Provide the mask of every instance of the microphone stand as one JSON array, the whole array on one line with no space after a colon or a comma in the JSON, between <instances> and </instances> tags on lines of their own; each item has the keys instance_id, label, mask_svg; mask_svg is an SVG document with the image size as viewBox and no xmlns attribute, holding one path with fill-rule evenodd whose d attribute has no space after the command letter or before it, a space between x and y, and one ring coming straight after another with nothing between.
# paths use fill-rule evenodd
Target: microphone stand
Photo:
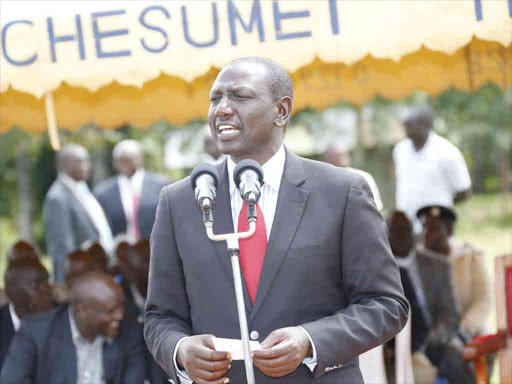
<instances>
[{"instance_id":1,"label":"microphone stand","mask_svg":"<svg viewBox=\"0 0 512 384\"><path fill-rule=\"evenodd\" d=\"M214 241L226 241L229 255L231 260L236 298L243 350L244 359L247 379L247 384L255 384L252 358L250 348L248 328L244 300L240 265L239 260L239 239L251 237L255 233L256 227L256 209L255 204L250 204L248 210L249 230L246 232L215 235L213 232L213 217L210 209L203 211L203 220L208 237Z\"/></svg>"}]
</instances>

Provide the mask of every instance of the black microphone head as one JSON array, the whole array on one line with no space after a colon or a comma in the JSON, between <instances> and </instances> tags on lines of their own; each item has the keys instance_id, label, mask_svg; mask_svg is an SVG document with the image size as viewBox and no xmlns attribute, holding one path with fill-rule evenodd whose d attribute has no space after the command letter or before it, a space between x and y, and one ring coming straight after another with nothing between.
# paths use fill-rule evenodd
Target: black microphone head
<instances>
[{"instance_id":1,"label":"black microphone head","mask_svg":"<svg viewBox=\"0 0 512 384\"><path fill-rule=\"evenodd\" d=\"M250 159L246 159L239 162L236 166L233 173L233 177L236 185L239 188L241 180L241 176L243 172L249 169L255 171L258 176L259 181L261 185L263 185L264 175L263 170L261 166L257 161Z\"/></svg>"},{"instance_id":2,"label":"black microphone head","mask_svg":"<svg viewBox=\"0 0 512 384\"><path fill-rule=\"evenodd\" d=\"M193 190L195 190L197 182L197 180L201 175L205 174L209 174L214 180L215 187L217 187L219 178L219 174L217 168L214 166L210 164L206 163L202 163L197 166L194 169L191 174L191 185Z\"/></svg>"}]
</instances>

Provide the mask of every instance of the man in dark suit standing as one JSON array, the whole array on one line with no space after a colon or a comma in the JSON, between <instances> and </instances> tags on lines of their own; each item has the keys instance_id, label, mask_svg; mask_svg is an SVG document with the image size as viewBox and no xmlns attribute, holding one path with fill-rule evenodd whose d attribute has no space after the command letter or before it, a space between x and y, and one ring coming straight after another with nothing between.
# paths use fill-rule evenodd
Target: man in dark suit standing
<instances>
[{"instance_id":1,"label":"man in dark suit standing","mask_svg":"<svg viewBox=\"0 0 512 384\"><path fill-rule=\"evenodd\" d=\"M61 283L65 280L65 262L69 254L79 249L87 240L98 241L109 254L112 252L114 243L111 231L102 208L89 189L86 183L90 176L91 171L90 156L85 148L76 144L67 144L59 152L57 158L58 177L52 185L45 198L44 205L44 212L46 232L46 239L48 252L53 261L54 282Z\"/></svg>"},{"instance_id":2,"label":"man in dark suit standing","mask_svg":"<svg viewBox=\"0 0 512 384\"><path fill-rule=\"evenodd\" d=\"M76 277L72 282L70 289L70 305L62 305L49 312L27 318L13 340L0 375L0 383L29 383L36 384L59 383L132 384L142 384L146 377L146 365L143 352L144 341L138 329L135 319L124 315L124 298L121 288L113 281L112 277L100 272L88 272Z\"/></svg>"},{"instance_id":3,"label":"man in dark suit standing","mask_svg":"<svg viewBox=\"0 0 512 384\"><path fill-rule=\"evenodd\" d=\"M161 189L171 182L166 176L153 173L144 170L143 157L143 152L139 143L133 140L124 140L115 145L112 153L114 169L118 172L118 176L109 179L98 185L94 190L94 194L106 213L112 231L114 236L125 233L137 239L149 239L155 219L156 210Z\"/></svg>"},{"instance_id":4,"label":"man in dark suit standing","mask_svg":"<svg viewBox=\"0 0 512 384\"><path fill-rule=\"evenodd\" d=\"M260 342L263 349L254 352L255 378L257 383L332 383L363 383L358 363L358 355L392 338L406 323L408 308L401 286L399 272L389 248L384 221L373 202L368 184L358 174L326 164L297 157L282 145L293 104L293 88L286 70L276 63L264 58L242 58L231 62L219 74L210 93L209 123L214 140L228 159L218 166L220 177L213 214L215 234L242 231L247 224L246 208L232 178L234 165L243 159L254 159L262 165L266 177L259 202L256 235L240 244L240 258L250 339ZM230 353L214 350L212 337L240 339L240 335L232 272L226 244L208 239L188 178L163 189L151 239L150 273L145 323L146 341L157 362L166 370L174 382L192 380L197 383L246 383L244 361L232 361Z\"/></svg>"},{"instance_id":5,"label":"man in dark suit standing","mask_svg":"<svg viewBox=\"0 0 512 384\"><path fill-rule=\"evenodd\" d=\"M25 258L23 259L16 259L10 262L5 272L5 287L8 303L0 308L0 370L7 353L7 351L13 337L20 327L22 319L29 315L45 311L50 310L53 305L50 286L48 282L49 274L37 258Z\"/></svg>"}]
</instances>

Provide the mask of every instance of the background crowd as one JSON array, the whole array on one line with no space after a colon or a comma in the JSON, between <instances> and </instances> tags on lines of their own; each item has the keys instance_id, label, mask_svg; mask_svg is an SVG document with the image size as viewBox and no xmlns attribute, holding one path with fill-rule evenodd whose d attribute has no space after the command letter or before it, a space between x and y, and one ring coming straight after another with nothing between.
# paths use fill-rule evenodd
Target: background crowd
<instances>
[{"instance_id":1,"label":"background crowd","mask_svg":"<svg viewBox=\"0 0 512 384\"><path fill-rule=\"evenodd\" d=\"M144 307L147 291L150 252L149 241L161 189L173 181L170 177L144 169L144 149L136 140L126 139L116 143L111 152L112 168L117 174L89 188L94 161L85 146L74 143L66 144L56 155L56 177L44 198L44 247L49 259L44 258L36 243L23 240L15 242L2 257L6 258L3 299L5 303L0 310L0 382L22 382L26 377L41 383L62 379L67 382L90 383L166 383L168 378L149 353L142 336ZM340 139L326 146L320 160L360 173L370 185L377 207L387 219L390 245L400 269L403 287L411 306L410 333L411 379L418 383L454 383L475 381L472 364L464 360L464 348L474 337L490 331L489 320L493 301L486 253L473 243L458 241L455 235L456 222L466 219L456 214L454 205L471 197L472 183L465 160L459 149L434 131L435 111L425 104L408 108L402 121L405 138L394 146L393 159L396 182L395 204L386 203L372 174L351 166L351 152ZM204 127L195 138L203 147L205 161L216 163L224 160ZM385 356L388 380L394 380L391 366L401 344L397 338L379 349L378 356ZM380 380L373 369L365 370L362 362L363 374L369 383Z\"/></svg>"}]
</instances>

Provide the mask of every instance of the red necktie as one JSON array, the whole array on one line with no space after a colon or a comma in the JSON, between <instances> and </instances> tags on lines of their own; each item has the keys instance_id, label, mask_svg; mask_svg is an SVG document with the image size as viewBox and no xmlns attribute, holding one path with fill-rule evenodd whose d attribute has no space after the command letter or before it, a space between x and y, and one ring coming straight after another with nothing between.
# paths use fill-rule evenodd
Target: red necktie
<instances>
[{"instance_id":1,"label":"red necktie","mask_svg":"<svg viewBox=\"0 0 512 384\"><path fill-rule=\"evenodd\" d=\"M249 238L239 239L239 256L242 272L251 301L254 304L263 263L267 246L267 237L265 223L263 213L258 203L257 206L257 222L255 234ZM238 232L245 232L249 230L248 215L248 204L244 201L239 215L238 226Z\"/></svg>"},{"instance_id":2,"label":"red necktie","mask_svg":"<svg viewBox=\"0 0 512 384\"><path fill-rule=\"evenodd\" d=\"M140 200L139 196L137 194L133 194L133 223L137 240L141 239L141 235L139 226L138 217L138 212L139 208Z\"/></svg>"}]
</instances>

